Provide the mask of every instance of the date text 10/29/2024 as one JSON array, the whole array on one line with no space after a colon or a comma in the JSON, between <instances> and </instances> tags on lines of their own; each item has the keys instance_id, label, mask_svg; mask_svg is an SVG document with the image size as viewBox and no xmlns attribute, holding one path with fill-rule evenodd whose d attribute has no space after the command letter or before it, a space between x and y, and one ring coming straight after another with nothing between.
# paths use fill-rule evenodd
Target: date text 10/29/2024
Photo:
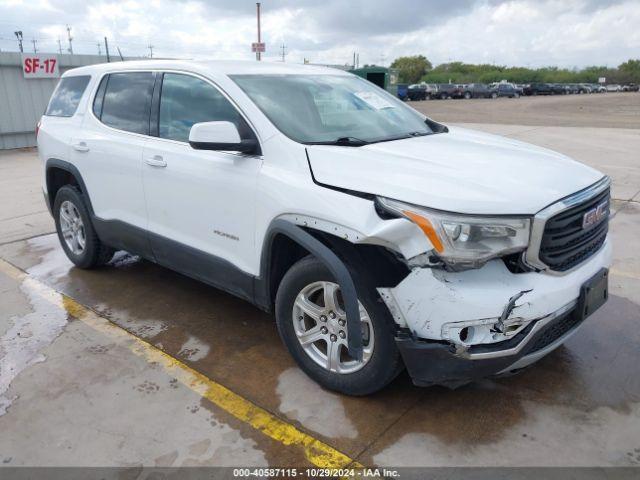
<instances>
[{"instance_id":1,"label":"date text 10/29/2024","mask_svg":"<svg viewBox=\"0 0 640 480\"><path fill-rule=\"evenodd\" d=\"M252 477L256 477L261 478L265 477L274 478L397 478L400 476L397 470L382 468L361 468L357 469L353 468L334 469L330 468L237 468L232 471L235 478Z\"/></svg>"}]
</instances>

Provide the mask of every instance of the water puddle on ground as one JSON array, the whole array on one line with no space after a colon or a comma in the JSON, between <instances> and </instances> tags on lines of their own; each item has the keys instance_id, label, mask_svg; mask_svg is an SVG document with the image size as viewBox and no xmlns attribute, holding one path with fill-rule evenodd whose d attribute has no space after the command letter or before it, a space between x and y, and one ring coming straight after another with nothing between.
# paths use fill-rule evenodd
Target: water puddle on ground
<instances>
[{"instance_id":1,"label":"water puddle on ground","mask_svg":"<svg viewBox=\"0 0 640 480\"><path fill-rule=\"evenodd\" d=\"M27 271L30 275L40 278L48 278L55 282L68 276L69 272L74 266L68 259L59 243L56 235L46 235L29 239L25 242L28 255L36 260L35 264L28 268Z\"/></svg>"},{"instance_id":2,"label":"water puddle on ground","mask_svg":"<svg viewBox=\"0 0 640 480\"><path fill-rule=\"evenodd\" d=\"M305 428L331 438L348 438L352 439L358 437L358 432L351 420L347 417L341 396L322 389L295 366L286 370L279 376L277 390L280 400L279 410L290 418L299 421Z\"/></svg>"},{"instance_id":3,"label":"water puddle on ground","mask_svg":"<svg viewBox=\"0 0 640 480\"><path fill-rule=\"evenodd\" d=\"M37 291L37 286L27 278L20 286L21 291L29 301L32 311L24 315L13 316L8 320L12 325L0 339L0 351L3 355L0 359L0 417L4 414L15 398L7 397L7 391L11 383L23 370L32 365L47 360L40 352L54 341L57 336L61 334L68 321L68 316L66 312L42 297Z\"/></svg>"},{"instance_id":4,"label":"water puddle on ground","mask_svg":"<svg viewBox=\"0 0 640 480\"><path fill-rule=\"evenodd\" d=\"M199 339L195 337L190 335L185 343L183 344L178 353L179 356L187 360L195 362L204 359L208 355L210 350L210 346Z\"/></svg>"}]
</instances>

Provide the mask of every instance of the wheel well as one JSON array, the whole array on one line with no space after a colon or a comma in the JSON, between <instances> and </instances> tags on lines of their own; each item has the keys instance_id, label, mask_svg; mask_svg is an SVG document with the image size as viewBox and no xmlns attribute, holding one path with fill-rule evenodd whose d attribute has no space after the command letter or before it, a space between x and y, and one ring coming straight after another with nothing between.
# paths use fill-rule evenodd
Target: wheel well
<instances>
[{"instance_id":1,"label":"wheel well","mask_svg":"<svg viewBox=\"0 0 640 480\"><path fill-rule=\"evenodd\" d=\"M56 194L60 188L66 185L74 185L82 191L82 189L76 177L70 171L57 167L51 167L47 169L46 180L50 206L53 210Z\"/></svg>"},{"instance_id":2,"label":"wheel well","mask_svg":"<svg viewBox=\"0 0 640 480\"><path fill-rule=\"evenodd\" d=\"M275 303L275 298L280 282L288 270L299 260L310 254L310 252L289 237L283 234L278 234L273 240L271 247L269 275L269 288L271 305Z\"/></svg>"},{"instance_id":3,"label":"wheel well","mask_svg":"<svg viewBox=\"0 0 640 480\"><path fill-rule=\"evenodd\" d=\"M397 254L382 246L365 244L354 244L348 241L327 233L307 228L305 230L332 250L347 266L361 271L367 279L373 283L375 287L395 287L408 275L410 271L407 265L398 258ZM312 253L305 249L294 240L283 234L278 234L271 244L269 276L268 277L271 307L274 303L276 294L283 277L293 264Z\"/></svg>"}]
</instances>

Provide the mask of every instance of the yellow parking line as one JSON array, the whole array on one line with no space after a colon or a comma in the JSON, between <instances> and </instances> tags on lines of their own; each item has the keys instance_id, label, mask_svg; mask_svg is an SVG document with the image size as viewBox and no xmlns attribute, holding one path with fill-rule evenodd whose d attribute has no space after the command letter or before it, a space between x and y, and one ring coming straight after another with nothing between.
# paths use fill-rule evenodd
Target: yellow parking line
<instances>
[{"instance_id":1,"label":"yellow parking line","mask_svg":"<svg viewBox=\"0 0 640 480\"><path fill-rule=\"evenodd\" d=\"M609 271L611 275L617 276L640 280L640 274L618 270L612 267Z\"/></svg>"},{"instance_id":2,"label":"yellow parking line","mask_svg":"<svg viewBox=\"0 0 640 480\"><path fill-rule=\"evenodd\" d=\"M64 294L60 293L0 258L0 271L56 306L63 309L71 316L115 340L120 340L130 351L150 362L155 362L184 385L238 419L272 439L284 445L302 448L305 455L311 464L321 468L343 468L347 467L362 468L360 464L348 456L281 419L200 373L147 342L125 330Z\"/></svg>"}]
</instances>

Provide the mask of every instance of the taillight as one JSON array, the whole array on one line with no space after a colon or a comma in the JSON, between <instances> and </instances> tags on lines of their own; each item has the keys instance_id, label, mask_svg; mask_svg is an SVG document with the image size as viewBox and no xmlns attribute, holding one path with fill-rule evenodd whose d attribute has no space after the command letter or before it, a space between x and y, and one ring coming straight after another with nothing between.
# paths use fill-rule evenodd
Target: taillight
<instances>
[{"instance_id":1,"label":"taillight","mask_svg":"<svg viewBox=\"0 0 640 480\"><path fill-rule=\"evenodd\" d=\"M35 135L36 139L37 139L39 131L41 124L41 120L38 120L38 121L35 128Z\"/></svg>"}]
</instances>

